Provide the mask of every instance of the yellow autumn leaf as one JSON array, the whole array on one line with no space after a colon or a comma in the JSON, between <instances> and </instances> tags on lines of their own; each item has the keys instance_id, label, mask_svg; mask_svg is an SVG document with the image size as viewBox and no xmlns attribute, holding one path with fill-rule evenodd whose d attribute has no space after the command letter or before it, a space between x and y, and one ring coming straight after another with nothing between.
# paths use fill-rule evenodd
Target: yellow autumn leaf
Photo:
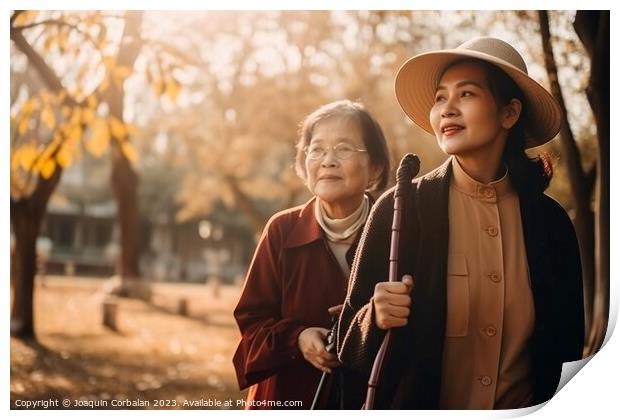
<instances>
[{"instance_id":1,"label":"yellow autumn leaf","mask_svg":"<svg viewBox=\"0 0 620 420\"><path fill-rule=\"evenodd\" d=\"M52 34L46 38L44 43L43 48L46 52L50 50L52 46L59 43L60 39L58 35L56 34Z\"/></svg>"},{"instance_id":2,"label":"yellow autumn leaf","mask_svg":"<svg viewBox=\"0 0 620 420\"><path fill-rule=\"evenodd\" d=\"M12 172L16 170L17 170L20 165L21 155L21 151L20 149L14 150L11 146L10 155L10 171Z\"/></svg>"},{"instance_id":3,"label":"yellow autumn leaf","mask_svg":"<svg viewBox=\"0 0 620 420\"><path fill-rule=\"evenodd\" d=\"M68 106L64 105L66 106L62 106L61 110L63 117L67 118L71 115L72 109L72 107Z\"/></svg>"},{"instance_id":4,"label":"yellow autumn leaf","mask_svg":"<svg viewBox=\"0 0 620 420\"><path fill-rule=\"evenodd\" d=\"M81 122L82 116L82 108L80 107L74 107L71 115L70 122L72 124L78 124Z\"/></svg>"},{"instance_id":5,"label":"yellow autumn leaf","mask_svg":"<svg viewBox=\"0 0 620 420\"><path fill-rule=\"evenodd\" d=\"M69 31L67 27L61 27L61 28L58 34L59 39L59 43L64 46L65 45L68 43L69 35Z\"/></svg>"},{"instance_id":6,"label":"yellow autumn leaf","mask_svg":"<svg viewBox=\"0 0 620 420\"><path fill-rule=\"evenodd\" d=\"M123 140L127 135L127 131L124 123L117 118L113 116L111 116L108 121L109 121L109 125L112 136L119 140Z\"/></svg>"},{"instance_id":7,"label":"yellow autumn leaf","mask_svg":"<svg viewBox=\"0 0 620 420\"><path fill-rule=\"evenodd\" d=\"M87 104L89 108L94 109L97 107L98 103L98 99L96 95L92 94L87 98Z\"/></svg>"},{"instance_id":8,"label":"yellow autumn leaf","mask_svg":"<svg viewBox=\"0 0 620 420\"><path fill-rule=\"evenodd\" d=\"M128 77L131 73L131 69L130 68L126 66L118 65L113 69L113 73L115 77L116 78L121 81L122 81Z\"/></svg>"},{"instance_id":9,"label":"yellow autumn leaf","mask_svg":"<svg viewBox=\"0 0 620 420\"><path fill-rule=\"evenodd\" d=\"M45 106L45 107L41 113L41 119L50 130L54 128L56 124L56 120L55 115L53 111L50 106Z\"/></svg>"},{"instance_id":10,"label":"yellow autumn leaf","mask_svg":"<svg viewBox=\"0 0 620 420\"><path fill-rule=\"evenodd\" d=\"M36 149L33 145L29 144L23 146L18 149L19 155L19 162L24 170L30 170L38 154Z\"/></svg>"},{"instance_id":11,"label":"yellow autumn leaf","mask_svg":"<svg viewBox=\"0 0 620 420\"><path fill-rule=\"evenodd\" d=\"M107 67L110 68L114 67L116 64L116 58L113 56L109 55L105 55L102 59L103 64Z\"/></svg>"},{"instance_id":12,"label":"yellow autumn leaf","mask_svg":"<svg viewBox=\"0 0 620 420\"><path fill-rule=\"evenodd\" d=\"M94 110L91 108L84 108L82 111L82 122L87 125L91 124L94 120L96 115Z\"/></svg>"},{"instance_id":13,"label":"yellow autumn leaf","mask_svg":"<svg viewBox=\"0 0 620 420\"><path fill-rule=\"evenodd\" d=\"M159 97L161 97L165 90L165 84L163 80L161 79L155 79L153 83L153 87L155 94Z\"/></svg>"},{"instance_id":14,"label":"yellow autumn leaf","mask_svg":"<svg viewBox=\"0 0 620 420\"><path fill-rule=\"evenodd\" d=\"M19 123L18 124L18 132L20 135L24 135L28 130L29 126L29 114L24 114L20 119Z\"/></svg>"},{"instance_id":15,"label":"yellow autumn leaf","mask_svg":"<svg viewBox=\"0 0 620 420\"><path fill-rule=\"evenodd\" d=\"M169 78L166 87L166 92L169 97L173 103L176 102L177 99L180 92L181 87L179 83L173 78Z\"/></svg>"},{"instance_id":16,"label":"yellow autumn leaf","mask_svg":"<svg viewBox=\"0 0 620 420\"><path fill-rule=\"evenodd\" d=\"M48 179L52 176L56 168L56 164L55 160L52 159L48 159L41 163L40 170L41 176L43 176L43 178Z\"/></svg>"},{"instance_id":17,"label":"yellow autumn leaf","mask_svg":"<svg viewBox=\"0 0 620 420\"><path fill-rule=\"evenodd\" d=\"M37 98L34 97L29 99L22 105L21 112L23 114L28 114L38 108L39 102Z\"/></svg>"},{"instance_id":18,"label":"yellow autumn leaf","mask_svg":"<svg viewBox=\"0 0 620 420\"><path fill-rule=\"evenodd\" d=\"M121 148L123 153L128 160L133 163L136 163L138 159L138 155L137 152L133 146L130 142L125 141L121 143Z\"/></svg>"},{"instance_id":19,"label":"yellow autumn leaf","mask_svg":"<svg viewBox=\"0 0 620 420\"><path fill-rule=\"evenodd\" d=\"M45 104L53 103L55 99L55 95L49 91L45 89L39 93L39 97L40 97L42 102Z\"/></svg>"},{"instance_id":20,"label":"yellow autumn leaf","mask_svg":"<svg viewBox=\"0 0 620 420\"><path fill-rule=\"evenodd\" d=\"M56 160L61 167L66 168L70 166L73 160L73 156L68 146L63 146L58 152L56 156Z\"/></svg>"},{"instance_id":21,"label":"yellow autumn leaf","mask_svg":"<svg viewBox=\"0 0 620 420\"><path fill-rule=\"evenodd\" d=\"M38 15L38 11L32 10L28 11L21 11L19 15L15 18L14 25L16 26L20 26L28 24L34 21L34 18Z\"/></svg>"},{"instance_id":22,"label":"yellow autumn leaf","mask_svg":"<svg viewBox=\"0 0 620 420\"><path fill-rule=\"evenodd\" d=\"M139 127L133 124L125 124L125 128L128 135L131 135L135 134L139 131Z\"/></svg>"},{"instance_id":23,"label":"yellow autumn leaf","mask_svg":"<svg viewBox=\"0 0 620 420\"><path fill-rule=\"evenodd\" d=\"M62 90L58 92L57 97L58 103L60 103L60 104L64 102L67 96L67 93L65 89L62 89Z\"/></svg>"},{"instance_id":24,"label":"yellow autumn leaf","mask_svg":"<svg viewBox=\"0 0 620 420\"><path fill-rule=\"evenodd\" d=\"M66 132L66 141L70 143L77 143L81 139L83 132L83 130L80 124L70 124Z\"/></svg>"},{"instance_id":25,"label":"yellow autumn leaf","mask_svg":"<svg viewBox=\"0 0 620 420\"><path fill-rule=\"evenodd\" d=\"M91 126L91 130L92 134L88 141L86 145L87 150L93 155L97 157L101 157L106 150L108 149L110 140L110 133L106 121L101 119L96 119Z\"/></svg>"}]
</instances>

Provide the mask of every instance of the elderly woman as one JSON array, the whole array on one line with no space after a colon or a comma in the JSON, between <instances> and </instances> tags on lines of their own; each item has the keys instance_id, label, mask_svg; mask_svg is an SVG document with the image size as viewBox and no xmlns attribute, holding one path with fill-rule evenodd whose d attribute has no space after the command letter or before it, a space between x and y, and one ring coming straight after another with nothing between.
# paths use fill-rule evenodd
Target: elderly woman
<instances>
[{"instance_id":1,"label":"elderly woman","mask_svg":"<svg viewBox=\"0 0 620 420\"><path fill-rule=\"evenodd\" d=\"M330 318L337 314L345 297L352 259L363 227L373 201L367 192L381 190L386 186L389 170L389 158L385 139L379 124L360 103L343 100L324 105L306 117L301 126L297 147L296 168L314 197L304 205L279 212L271 218L264 230L249 269L240 299L234 312L242 337L233 359L240 388L250 387L246 408L309 408L323 372L329 373L340 364L335 355L326 351L326 339L332 322ZM327 380L325 396L319 403L318 408L332 407L329 396L333 381Z\"/></svg>"}]
</instances>

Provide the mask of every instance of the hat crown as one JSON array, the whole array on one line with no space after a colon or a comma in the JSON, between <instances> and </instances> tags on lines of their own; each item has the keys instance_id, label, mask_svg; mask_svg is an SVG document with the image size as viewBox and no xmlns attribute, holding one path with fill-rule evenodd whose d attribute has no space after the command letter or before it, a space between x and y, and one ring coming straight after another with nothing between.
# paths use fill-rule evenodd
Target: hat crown
<instances>
[{"instance_id":1,"label":"hat crown","mask_svg":"<svg viewBox=\"0 0 620 420\"><path fill-rule=\"evenodd\" d=\"M520 70L526 74L528 74L527 67L522 57L517 50L503 40L491 37L477 37L462 44L456 49L464 49L488 55L504 62Z\"/></svg>"}]
</instances>

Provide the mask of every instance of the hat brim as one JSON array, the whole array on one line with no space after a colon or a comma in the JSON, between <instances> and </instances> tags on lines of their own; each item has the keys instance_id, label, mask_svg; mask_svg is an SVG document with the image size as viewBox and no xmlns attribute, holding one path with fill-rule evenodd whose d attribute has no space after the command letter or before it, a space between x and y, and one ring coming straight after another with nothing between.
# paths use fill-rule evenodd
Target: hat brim
<instances>
[{"instance_id":1,"label":"hat brim","mask_svg":"<svg viewBox=\"0 0 620 420\"><path fill-rule=\"evenodd\" d=\"M510 76L521 89L526 99L525 131L527 148L539 146L554 138L560 130L562 119L562 113L560 107L550 93L537 82L521 70L502 60L490 55L476 51L461 49L453 49L419 54L409 59L400 67L395 80L395 93L398 101L404 112L419 126L429 133L435 135L430 123L429 115L434 102L435 90L439 82L440 77L448 65L460 59L467 58L476 58L493 64L500 68Z\"/></svg>"}]
</instances>

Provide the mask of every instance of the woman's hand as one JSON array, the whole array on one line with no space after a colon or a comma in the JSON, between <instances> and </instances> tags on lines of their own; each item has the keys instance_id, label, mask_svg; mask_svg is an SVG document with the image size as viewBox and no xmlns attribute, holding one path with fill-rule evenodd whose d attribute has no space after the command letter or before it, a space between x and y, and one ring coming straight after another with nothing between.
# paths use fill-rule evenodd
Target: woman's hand
<instances>
[{"instance_id":1,"label":"woman's hand","mask_svg":"<svg viewBox=\"0 0 620 420\"><path fill-rule=\"evenodd\" d=\"M376 284L374 294L372 300L375 311L375 322L378 327L385 330L396 327L401 327L407 324L411 306L411 300L410 293L413 287L413 278L409 275L404 275L401 282L381 282Z\"/></svg>"},{"instance_id":2,"label":"woman's hand","mask_svg":"<svg viewBox=\"0 0 620 420\"><path fill-rule=\"evenodd\" d=\"M320 370L327 373L332 373L331 369L339 366L340 364L335 354L329 353L326 349L327 336L330 330L318 327L311 327L302 331L298 337L298 346L305 359L315 367Z\"/></svg>"}]
</instances>

